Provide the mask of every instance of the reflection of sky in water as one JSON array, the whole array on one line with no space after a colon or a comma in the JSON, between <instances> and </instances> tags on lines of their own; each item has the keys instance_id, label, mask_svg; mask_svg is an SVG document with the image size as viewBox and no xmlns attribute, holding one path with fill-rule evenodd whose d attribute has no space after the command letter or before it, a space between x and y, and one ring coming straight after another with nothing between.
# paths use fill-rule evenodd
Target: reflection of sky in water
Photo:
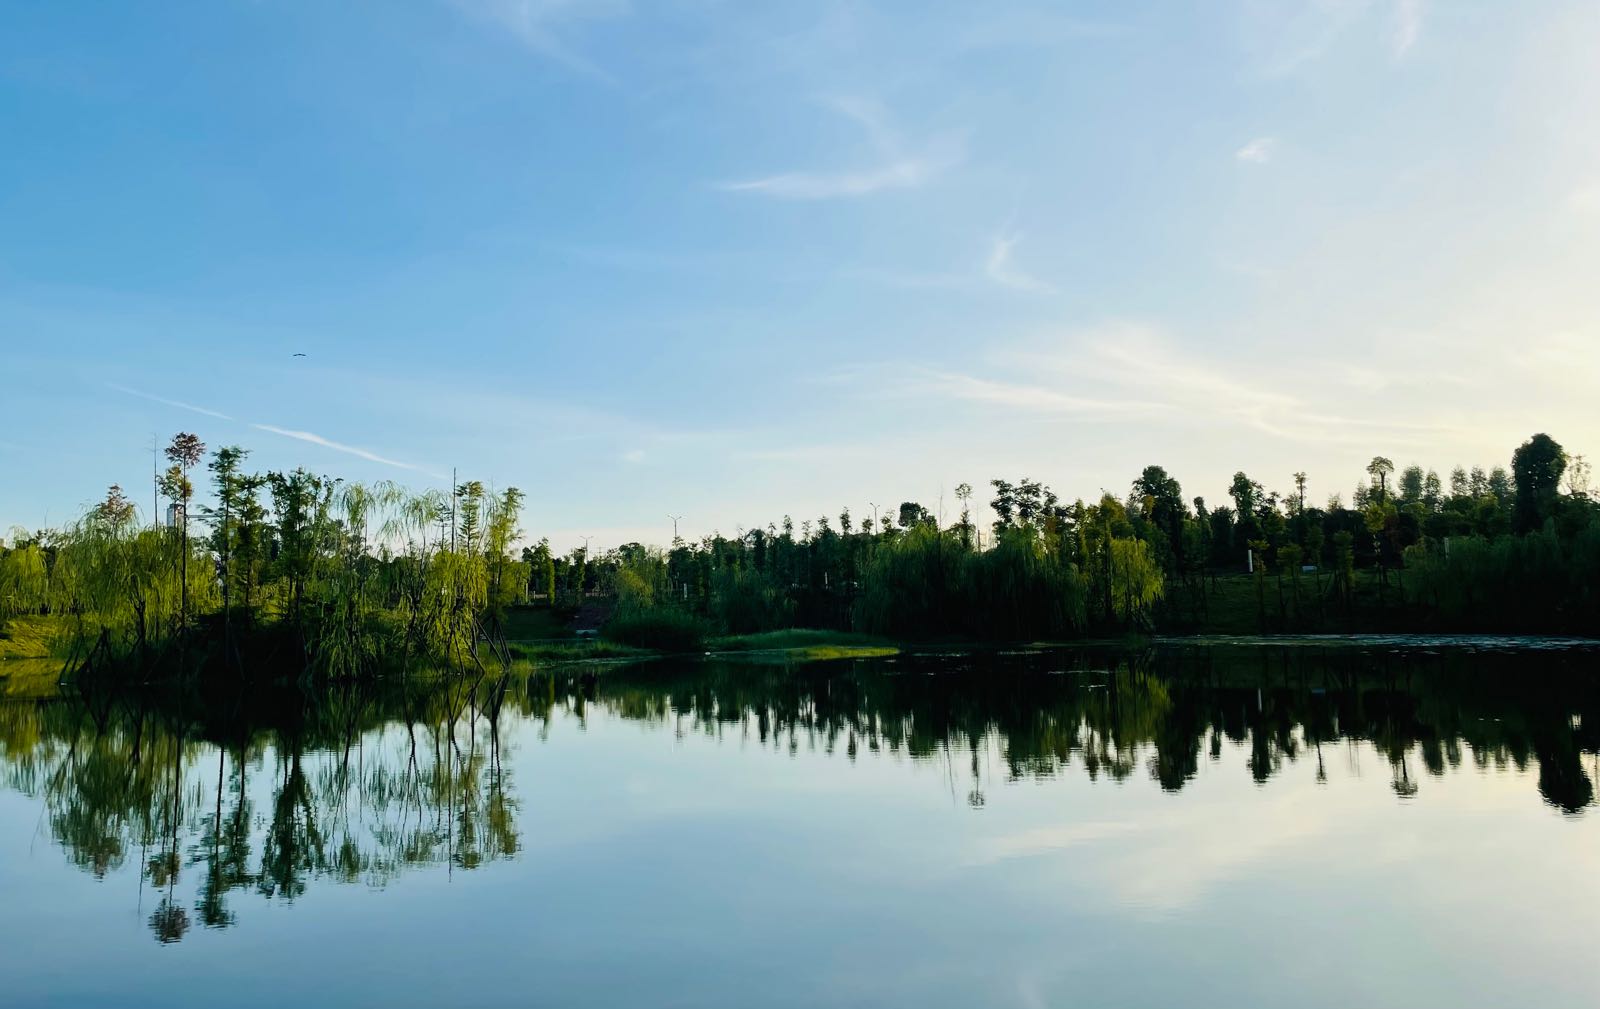
<instances>
[{"instance_id":1,"label":"reflection of sky in water","mask_svg":"<svg viewBox=\"0 0 1600 1009\"><path fill-rule=\"evenodd\" d=\"M642 723L592 703L584 720L558 708L548 725L508 713L500 753L520 851L471 872L431 865L343 886L316 879L292 903L247 889L228 895L238 923L225 931L193 926L178 944L157 945L148 925L163 893L137 869L156 853L134 849L103 881L67 863L36 798L0 790L0 936L8 1005L884 1005L1589 1006L1600 981L1590 938L1600 921L1600 818L1562 815L1540 798L1536 765L1478 768L1470 758L1434 777L1410 757L1418 794L1397 797L1390 760L1369 742L1323 742L1324 783L1309 745L1260 785L1251 777L1249 745L1223 740L1215 760L1204 741L1196 774L1180 791L1162 791L1147 771L1148 745L1124 780L1091 779L1081 766L1011 781L999 740L988 736L975 755L959 742L921 759L860 744L852 761L843 740L760 743L753 721L706 728L689 717ZM191 744L183 792L185 830L175 902L194 909L218 777L215 750ZM254 858L269 831L280 761L264 747L249 766ZM370 776L410 761L404 729L366 733L350 761ZM357 801L323 811L322 823L372 839L400 822L395 810ZM338 756L307 755L306 779L325 784Z\"/></svg>"}]
</instances>

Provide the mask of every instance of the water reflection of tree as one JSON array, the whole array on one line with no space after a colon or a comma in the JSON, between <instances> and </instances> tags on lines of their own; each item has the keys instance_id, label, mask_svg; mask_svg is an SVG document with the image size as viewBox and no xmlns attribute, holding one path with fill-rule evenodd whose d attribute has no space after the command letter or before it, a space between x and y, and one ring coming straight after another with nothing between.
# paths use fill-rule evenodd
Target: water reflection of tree
<instances>
[{"instance_id":1,"label":"water reflection of tree","mask_svg":"<svg viewBox=\"0 0 1600 1009\"><path fill-rule=\"evenodd\" d=\"M228 928L244 896L292 901L323 881L385 885L413 866L436 865L469 870L515 855L520 848L513 786L502 766L501 706L545 732L558 715L584 721L596 710L688 735L744 739L793 754L804 748L855 761L892 753L947 766L953 791L975 807L989 802L991 755L1009 780L1051 778L1075 769L1093 779L1125 780L1143 773L1170 792L1183 788L1207 762L1222 763L1228 740L1244 754L1242 772L1264 783L1304 762L1321 782L1334 747L1381 754L1399 796L1421 796L1428 780L1462 767L1537 769L1537 789L1546 802L1570 815L1592 806L1600 740L1600 684L1581 658L1533 663L1506 657L1397 657L1286 649L1229 655L1220 649L1152 652L963 657L799 666L674 662L511 681L344 685L311 701L295 692L224 699L89 695L57 702L0 705L0 765L10 787L41 799L51 833L73 863L100 877L134 861L152 934L163 943L180 940L191 927Z\"/></svg>"},{"instance_id":2,"label":"water reflection of tree","mask_svg":"<svg viewBox=\"0 0 1600 1009\"><path fill-rule=\"evenodd\" d=\"M239 892L292 901L320 880L386 885L408 867L441 863L468 870L515 853L519 846L513 797L502 767L498 726L480 709L478 695L466 703L428 688L408 689L405 697L345 698L344 705L291 705L287 716L277 702L255 713L267 722L233 721L201 739L187 710L124 698L0 706L0 755L10 786L42 798L52 834L72 862L103 878L137 854L141 892L148 885L157 903L147 922L159 942L178 942L195 921L208 928L226 928L237 920L229 899ZM197 870L192 911L178 889L187 870Z\"/></svg>"},{"instance_id":3,"label":"water reflection of tree","mask_svg":"<svg viewBox=\"0 0 1600 1009\"><path fill-rule=\"evenodd\" d=\"M620 717L670 724L678 734L750 735L760 743L795 751L803 746L832 753L842 739L848 759L881 749L953 764L953 754L996 748L1011 779L1056 776L1075 764L1092 778L1127 779L1142 767L1166 790L1177 790L1198 773L1202 759L1221 760L1224 738L1245 749L1248 774L1262 784L1309 756L1317 781L1327 781L1325 746L1367 742L1389 763L1394 790L1404 798L1420 793L1424 779L1461 766L1467 749L1478 766L1526 769L1530 758L1538 760L1540 793L1551 805L1573 813L1594 802L1593 783L1581 757L1596 751L1600 706L1592 653L1563 659L1470 655L1379 655L1312 649L1253 650L1233 655L1216 648L1113 655L1094 653L1052 655L1043 660L994 656L824 667L655 664L609 674L566 700L576 709L596 703ZM979 764L972 761L970 802L982 803Z\"/></svg>"}]
</instances>

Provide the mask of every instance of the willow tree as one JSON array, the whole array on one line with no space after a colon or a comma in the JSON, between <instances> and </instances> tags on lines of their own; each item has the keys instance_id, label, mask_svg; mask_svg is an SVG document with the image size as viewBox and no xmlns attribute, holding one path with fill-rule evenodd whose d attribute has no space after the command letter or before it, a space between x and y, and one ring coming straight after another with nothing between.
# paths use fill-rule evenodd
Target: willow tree
<instances>
[{"instance_id":1,"label":"willow tree","mask_svg":"<svg viewBox=\"0 0 1600 1009\"><path fill-rule=\"evenodd\" d=\"M1111 572L1112 576L1111 591L1117 616L1127 626L1148 623L1153 607L1163 597L1165 584L1161 567L1155 560L1146 541L1130 538L1117 538L1110 541Z\"/></svg>"},{"instance_id":2,"label":"willow tree","mask_svg":"<svg viewBox=\"0 0 1600 1009\"><path fill-rule=\"evenodd\" d=\"M1074 635L1085 626L1088 592L1086 581L1060 548L1060 538L1033 524L1007 528L999 533L991 550L962 554L960 565L960 595L968 629L979 635L1016 639L1035 638L1057 638Z\"/></svg>"},{"instance_id":3,"label":"willow tree","mask_svg":"<svg viewBox=\"0 0 1600 1009\"><path fill-rule=\"evenodd\" d=\"M172 557L172 537L138 527L133 508L115 485L105 499L78 522L63 531L57 544L52 592L57 611L73 615L80 638L95 637L117 645L126 641L144 652L166 625L181 627L183 600L198 598L208 602L211 582L205 571L197 569L184 584L173 584L182 568Z\"/></svg>"},{"instance_id":4,"label":"willow tree","mask_svg":"<svg viewBox=\"0 0 1600 1009\"><path fill-rule=\"evenodd\" d=\"M424 644L433 655L463 664L473 655L481 627L479 619L487 608L489 580L486 561L482 554L463 551L442 550L433 558L425 584L425 592L433 604L425 610L425 619L421 626Z\"/></svg>"},{"instance_id":5,"label":"willow tree","mask_svg":"<svg viewBox=\"0 0 1600 1009\"><path fill-rule=\"evenodd\" d=\"M526 566L512 559L510 554L513 544L522 534L519 523L524 495L517 487L509 487L489 506L486 530L486 553L492 568L489 595L489 608L494 617L498 620L513 600L524 595L527 578Z\"/></svg>"},{"instance_id":6,"label":"willow tree","mask_svg":"<svg viewBox=\"0 0 1600 1009\"><path fill-rule=\"evenodd\" d=\"M437 648L439 629L448 591L441 591L441 580L434 570L443 558L451 553L443 548L452 531L439 520L449 523L452 500L440 491L427 491L418 494L399 493L391 503L379 532L384 540L395 545L400 552L394 563L394 590L401 613L402 661L408 661L413 653L425 654ZM430 531L436 534L430 541Z\"/></svg>"},{"instance_id":7,"label":"willow tree","mask_svg":"<svg viewBox=\"0 0 1600 1009\"><path fill-rule=\"evenodd\" d=\"M330 490L326 553L314 591L317 619L310 629L309 649L321 672L336 676L353 676L366 672L377 657L377 643L371 630L368 539L370 527L383 496L361 483L349 483Z\"/></svg>"},{"instance_id":8,"label":"willow tree","mask_svg":"<svg viewBox=\"0 0 1600 1009\"><path fill-rule=\"evenodd\" d=\"M24 614L41 612L48 606L49 588L48 556L38 541L24 536L14 537L13 547L0 552L0 620Z\"/></svg>"},{"instance_id":9,"label":"willow tree","mask_svg":"<svg viewBox=\"0 0 1600 1009\"><path fill-rule=\"evenodd\" d=\"M939 529L931 523L915 522L894 539L880 543L862 570L861 591L855 602L854 617L857 628L874 633L921 636L948 632L963 618L957 589L961 583L961 559L965 554L954 534Z\"/></svg>"}]
</instances>

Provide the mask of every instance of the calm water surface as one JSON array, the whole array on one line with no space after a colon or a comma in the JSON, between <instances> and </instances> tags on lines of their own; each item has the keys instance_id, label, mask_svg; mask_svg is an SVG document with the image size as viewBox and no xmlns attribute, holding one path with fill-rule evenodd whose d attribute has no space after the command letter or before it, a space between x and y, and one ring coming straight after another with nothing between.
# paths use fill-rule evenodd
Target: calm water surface
<instances>
[{"instance_id":1,"label":"calm water surface","mask_svg":"<svg viewBox=\"0 0 1600 1009\"><path fill-rule=\"evenodd\" d=\"M496 718L467 706L449 723L459 695L414 685L351 688L313 706L294 694L226 699L143 695L0 703L0 1005L11 1006L1268 1006L1594 1006L1600 989L1600 811L1594 799L1600 719L1600 653L1567 647L1535 654L1380 643L1353 650L1308 641L1292 647L1172 646L1148 653L945 656L799 667L714 661L665 663L510 684Z\"/></svg>"}]
</instances>

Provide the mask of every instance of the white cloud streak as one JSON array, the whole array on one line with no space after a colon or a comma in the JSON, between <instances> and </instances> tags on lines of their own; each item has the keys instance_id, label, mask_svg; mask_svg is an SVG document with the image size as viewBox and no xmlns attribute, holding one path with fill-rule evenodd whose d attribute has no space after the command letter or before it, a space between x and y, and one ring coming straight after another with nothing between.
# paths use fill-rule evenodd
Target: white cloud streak
<instances>
[{"instance_id":1,"label":"white cloud streak","mask_svg":"<svg viewBox=\"0 0 1600 1009\"><path fill-rule=\"evenodd\" d=\"M932 174L933 168L928 162L918 159L908 159L874 169L856 172L792 172L755 179L721 184L720 188L732 192L752 192L790 200L818 200L864 196L884 190L911 188L921 185Z\"/></svg>"},{"instance_id":2,"label":"white cloud streak","mask_svg":"<svg viewBox=\"0 0 1600 1009\"><path fill-rule=\"evenodd\" d=\"M1013 251L1021 240L1021 235L1001 235L993 239L985 265L985 275L998 285L1016 290L1037 293L1051 293L1056 290L1052 285L1033 276L1017 267L1013 260Z\"/></svg>"},{"instance_id":3,"label":"white cloud streak","mask_svg":"<svg viewBox=\"0 0 1600 1009\"><path fill-rule=\"evenodd\" d=\"M1270 78L1293 74L1321 59L1353 32L1361 33L1365 39L1383 44L1396 62L1404 58L1420 39L1425 18L1426 0L1267 0L1243 3L1244 29L1260 72Z\"/></svg>"},{"instance_id":4,"label":"white cloud streak","mask_svg":"<svg viewBox=\"0 0 1600 1009\"><path fill-rule=\"evenodd\" d=\"M1378 422L1325 413L1293 391L1301 383L1252 377L1249 368L1236 365L1226 372L1218 364L1186 355L1181 348L1150 327L1126 324L1088 335L1067 354L1031 358L1034 367L1085 378L1108 387L1135 390L1190 417L1212 417L1239 424L1290 442L1333 445L1370 443L1376 430L1393 444L1412 444L1451 430L1443 425L1397 421Z\"/></svg>"},{"instance_id":5,"label":"white cloud streak","mask_svg":"<svg viewBox=\"0 0 1600 1009\"><path fill-rule=\"evenodd\" d=\"M1270 137L1258 137L1250 141L1235 152L1235 157L1238 161L1257 164L1263 164L1269 161L1275 152L1276 140Z\"/></svg>"},{"instance_id":6,"label":"white cloud streak","mask_svg":"<svg viewBox=\"0 0 1600 1009\"><path fill-rule=\"evenodd\" d=\"M930 394L968 402L997 405L1036 413L1066 415L1122 416L1160 412L1166 409L1162 404L1135 400L1113 400L1081 396L1045 385L1004 380L951 371L919 368L914 379L902 385L901 391Z\"/></svg>"},{"instance_id":7,"label":"white cloud streak","mask_svg":"<svg viewBox=\"0 0 1600 1009\"><path fill-rule=\"evenodd\" d=\"M1133 324L1119 324L1051 340L1043 347L992 352L985 369L928 368L880 374L869 367L840 375L841 379L866 380L881 394L998 408L1043 418L1120 421L1125 423L1240 426L1295 443L1333 445L1370 444L1376 435L1391 444L1404 445L1433 441L1457 429L1423 419L1394 418L1380 422L1333 414L1294 391L1302 383L1249 375L1250 370L1191 357L1152 328Z\"/></svg>"},{"instance_id":8,"label":"white cloud streak","mask_svg":"<svg viewBox=\"0 0 1600 1009\"><path fill-rule=\"evenodd\" d=\"M876 157L876 163L870 167L831 171L792 171L746 180L727 181L718 185L723 191L753 193L789 200L819 200L862 197L882 191L917 188L962 160L959 145L945 138L915 153L909 152L888 125L886 116L877 105L862 99L845 97L827 103L839 114L859 124L867 135Z\"/></svg>"},{"instance_id":9,"label":"white cloud streak","mask_svg":"<svg viewBox=\"0 0 1600 1009\"><path fill-rule=\"evenodd\" d=\"M600 20L623 16L630 11L629 4L623 0L454 0L456 6L473 16L506 30L528 49L577 74L610 84L616 84L615 78L603 68L575 50L564 40L563 35L573 22Z\"/></svg>"},{"instance_id":10,"label":"white cloud streak","mask_svg":"<svg viewBox=\"0 0 1600 1009\"><path fill-rule=\"evenodd\" d=\"M1421 33L1424 13L1424 0L1395 0L1389 36L1391 51L1396 59L1404 57L1415 44Z\"/></svg>"},{"instance_id":11,"label":"white cloud streak","mask_svg":"<svg viewBox=\"0 0 1600 1009\"><path fill-rule=\"evenodd\" d=\"M306 442L377 463L409 471L420 472L435 478L442 478L442 474L435 473L417 465L391 459L361 448L337 442L311 432L283 428L266 424L254 423L249 426L255 429Z\"/></svg>"},{"instance_id":12,"label":"white cloud streak","mask_svg":"<svg viewBox=\"0 0 1600 1009\"><path fill-rule=\"evenodd\" d=\"M227 414L207 408L159 396L127 387L107 382L107 387L120 392L172 407L219 419L231 421L235 419Z\"/></svg>"},{"instance_id":13,"label":"white cloud streak","mask_svg":"<svg viewBox=\"0 0 1600 1009\"><path fill-rule=\"evenodd\" d=\"M1045 383L1022 381L937 367L908 367L902 363L888 364L861 364L836 371L823 380L828 384L870 389L872 398L895 397L914 400L953 401L1006 408L1041 415L1113 418L1159 413L1168 409L1164 404L1133 398L1116 399L1082 395Z\"/></svg>"}]
</instances>

